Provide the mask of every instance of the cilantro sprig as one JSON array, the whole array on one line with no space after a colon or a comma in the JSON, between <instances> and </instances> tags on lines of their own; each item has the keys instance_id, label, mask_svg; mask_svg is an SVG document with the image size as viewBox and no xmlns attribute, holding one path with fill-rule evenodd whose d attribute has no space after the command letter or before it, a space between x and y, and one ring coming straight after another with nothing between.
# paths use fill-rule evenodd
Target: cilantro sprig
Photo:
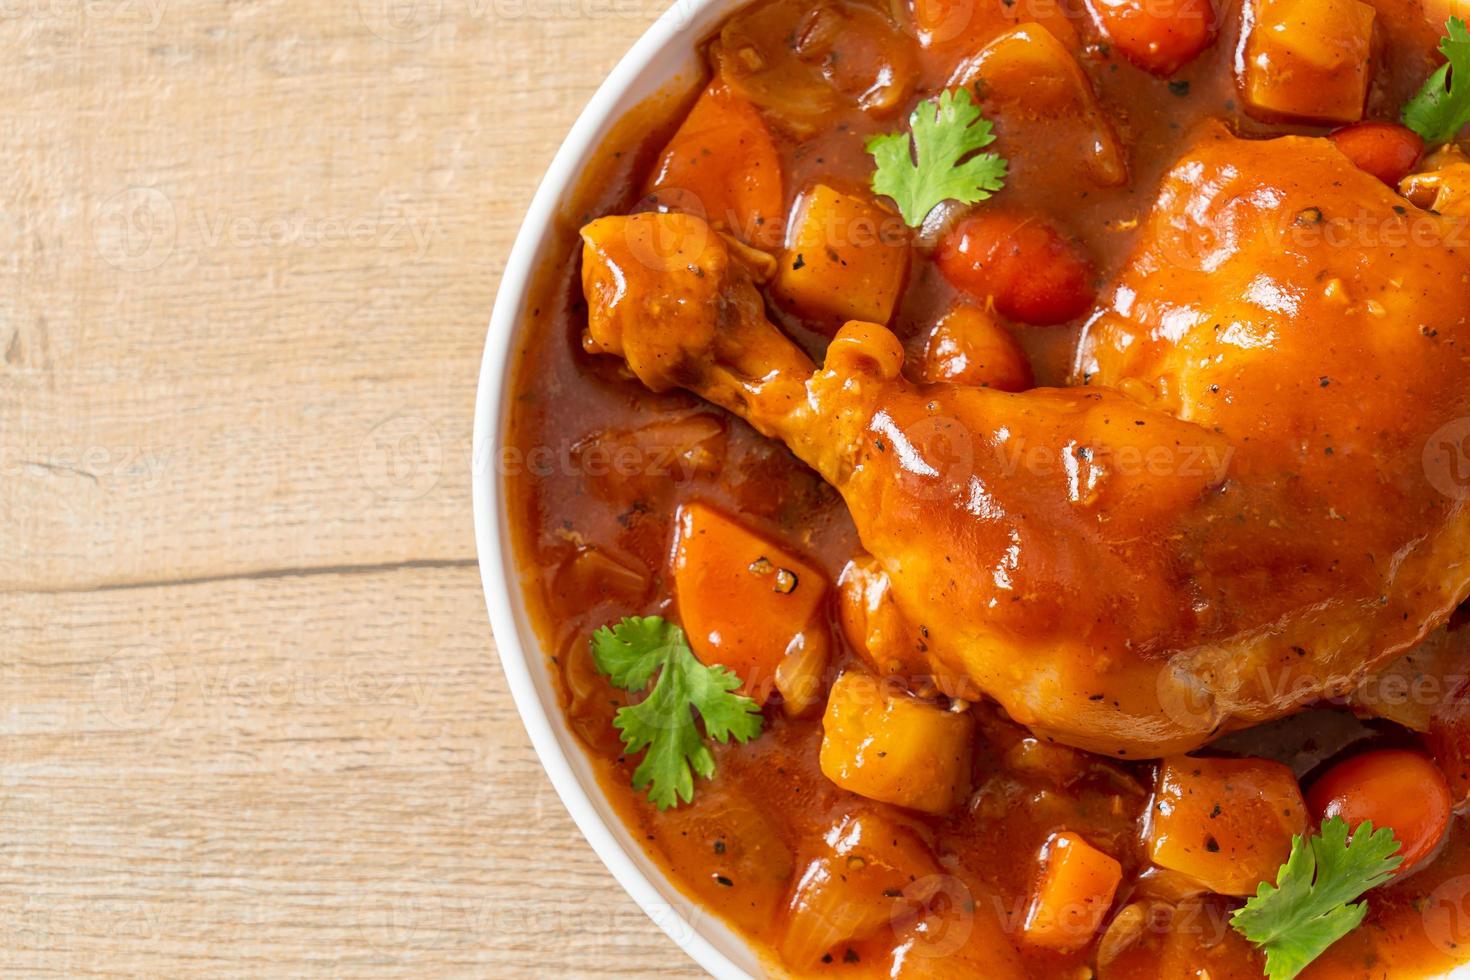
<instances>
[{"instance_id":1,"label":"cilantro sprig","mask_svg":"<svg viewBox=\"0 0 1470 980\"><path fill-rule=\"evenodd\" d=\"M1306 837L1294 836L1289 857L1278 873L1276 884L1261 883L1256 895L1232 915L1232 926L1266 953L1266 971L1270 980L1291 980L1329 947L1361 923L1369 908L1366 902L1353 903L1367 891L1388 881L1402 862L1399 842L1389 828L1374 829L1371 822L1363 822L1349 838L1349 826L1343 819L1334 817L1321 824L1320 832Z\"/></svg>"},{"instance_id":2,"label":"cilantro sprig","mask_svg":"<svg viewBox=\"0 0 1470 980\"><path fill-rule=\"evenodd\" d=\"M877 163L871 186L876 193L892 197L909 227L918 227L937 204L950 199L969 204L984 200L1003 187L1008 163L995 153L977 153L995 140L990 121L983 119L968 90L961 88L920 103L910 115L910 132L901 132L871 137L865 147Z\"/></svg>"},{"instance_id":3,"label":"cilantro sprig","mask_svg":"<svg viewBox=\"0 0 1470 980\"><path fill-rule=\"evenodd\" d=\"M1431 75L1417 94L1405 105L1402 115L1403 122L1430 144L1443 143L1455 137L1470 120L1470 32L1462 18L1450 17L1446 25L1446 36L1442 38L1439 49L1448 61Z\"/></svg>"},{"instance_id":4,"label":"cilantro sprig","mask_svg":"<svg viewBox=\"0 0 1470 980\"><path fill-rule=\"evenodd\" d=\"M695 774L708 779L715 773L715 762L690 709L699 713L707 737L724 742L732 737L743 744L761 733L763 718L755 700L735 693L742 680L724 666L705 666L694 656L681 627L656 617L627 617L618 624L597 630L589 641L595 665L617 687L632 692L643 691L658 672L652 690L642 702L620 708L613 720L629 753L648 750L632 776L634 789L648 788L649 799L661 810L693 800Z\"/></svg>"}]
</instances>

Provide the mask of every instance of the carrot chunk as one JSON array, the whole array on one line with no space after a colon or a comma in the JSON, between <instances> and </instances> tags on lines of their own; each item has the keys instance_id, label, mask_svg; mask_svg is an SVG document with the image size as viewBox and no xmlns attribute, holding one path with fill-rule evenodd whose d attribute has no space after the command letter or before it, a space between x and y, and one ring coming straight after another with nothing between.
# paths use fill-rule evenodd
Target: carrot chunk
<instances>
[{"instance_id":1,"label":"carrot chunk","mask_svg":"<svg viewBox=\"0 0 1470 980\"><path fill-rule=\"evenodd\" d=\"M1041 871L1023 927L1023 936L1029 944L1062 952L1080 949L1091 941L1111 905L1122 876L1120 863L1070 831L1052 835L1043 848L1040 857Z\"/></svg>"},{"instance_id":2,"label":"carrot chunk","mask_svg":"<svg viewBox=\"0 0 1470 980\"><path fill-rule=\"evenodd\" d=\"M1157 75L1169 76L1200 54L1214 39L1216 28L1214 9L1210 0L1088 0L1087 4L1097 25L1114 47L1137 66Z\"/></svg>"},{"instance_id":3,"label":"carrot chunk","mask_svg":"<svg viewBox=\"0 0 1470 980\"><path fill-rule=\"evenodd\" d=\"M1356 166L1394 188L1413 170L1423 150L1424 144L1421 136L1406 127L1398 124L1378 121L1356 123L1332 132L1329 137Z\"/></svg>"},{"instance_id":4,"label":"carrot chunk","mask_svg":"<svg viewBox=\"0 0 1470 980\"><path fill-rule=\"evenodd\" d=\"M705 504L699 502L682 505L677 512L673 568L674 588L681 620L694 653L705 665L723 664L743 679L742 692L764 704L775 684L777 670L795 640L809 629L826 629L816 618L829 586L822 572L788 549L761 536Z\"/></svg>"},{"instance_id":5,"label":"carrot chunk","mask_svg":"<svg viewBox=\"0 0 1470 980\"><path fill-rule=\"evenodd\" d=\"M756 108L718 81L703 92L664 151L645 191L651 202L663 208L697 214L746 243L768 249L779 248L784 227L783 183L780 159L773 138Z\"/></svg>"}]
</instances>

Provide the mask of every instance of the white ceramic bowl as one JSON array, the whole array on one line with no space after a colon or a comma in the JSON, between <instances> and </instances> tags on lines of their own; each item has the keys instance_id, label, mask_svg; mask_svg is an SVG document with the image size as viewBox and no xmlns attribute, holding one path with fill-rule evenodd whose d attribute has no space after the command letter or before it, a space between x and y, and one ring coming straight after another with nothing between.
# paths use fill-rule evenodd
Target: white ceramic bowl
<instances>
[{"instance_id":1,"label":"white ceramic bowl","mask_svg":"<svg viewBox=\"0 0 1470 980\"><path fill-rule=\"evenodd\" d=\"M701 966L720 979L765 975L754 951L723 924L680 893L644 854L605 799L585 753L564 720L539 640L527 616L510 542L497 461L501 456L517 336L523 325L530 286L539 264L552 257L554 218L620 117L643 101L678 84L690 88L702 73L698 45L741 0L678 0L640 39L595 93L556 155L531 204L510 254L489 326L477 397L473 443L473 497L479 565L495 638L508 683L525 726L553 786L595 852L640 907Z\"/></svg>"},{"instance_id":2,"label":"white ceramic bowl","mask_svg":"<svg viewBox=\"0 0 1470 980\"><path fill-rule=\"evenodd\" d=\"M678 0L625 55L588 103L555 157L532 202L510 254L490 322L477 395L473 443L473 502L480 570L493 630L506 678L524 724L552 784L578 826L604 864L645 913L704 969L721 980L766 975L756 952L710 913L680 893L634 840L605 799L586 756L560 709L544 652L527 616L511 546L496 460L501 458L518 331L522 328L531 283L540 263L552 257L554 218L619 120L642 101L678 86L691 87L703 72L698 47L725 16L748 0ZM1446 976L1470 980L1470 967L1461 967Z\"/></svg>"}]
</instances>

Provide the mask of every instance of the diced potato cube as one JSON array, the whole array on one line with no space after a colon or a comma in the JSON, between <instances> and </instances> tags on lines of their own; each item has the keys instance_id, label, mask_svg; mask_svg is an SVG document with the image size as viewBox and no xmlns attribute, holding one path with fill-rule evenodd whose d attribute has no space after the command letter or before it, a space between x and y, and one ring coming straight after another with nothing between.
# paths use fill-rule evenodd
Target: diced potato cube
<instances>
[{"instance_id":1,"label":"diced potato cube","mask_svg":"<svg viewBox=\"0 0 1470 980\"><path fill-rule=\"evenodd\" d=\"M1258 0L1262 18L1262 27L1270 33L1261 39L1263 44L1280 46L1299 66L1326 71L1345 65L1356 65L1364 60L1375 16L1374 7L1350 0Z\"/></svg>"},{"instance_id":2,"label":"diced potato cube","mask_svg":"<svg viewBox=\"0 0 1470 980\"><path fill-rule=\"evenodd\" d=\"M1090 943L1111 905L1122 876L1120 863L1070 831L1052 835L1043 847L1040 857L1041 871L1023 927L1023 934L1028 944L1062 952L1078 950Z\"/></svg>"},{"instance_id":3,"label":"diced potato cube","mask_svg":"<svg viewBox=\"0 0 1470 980\"><path fill-rule=\"evenodd\" d=\"M824 719L824 735L820 753L821 771L838 786L868 798L937 814L946 813L969 793L974 721L967 712L953 712L902 693L861 671L848 670L832 686Z\"/></svg>"},{"instance_id":4,"label":"diced potato cube","mask_svg":"<svg viewBox=\"0 0 1470 980\"><path fill-rule=\"evenodd\" d=\"M1177 757L1162 761L1146 820L1145 841L1153 863L1187 875L1211 890L1224 895L1253 896L1260 881L1273 881L1290 852L1292 836L1307 832L1307 810L1297 780L1287 766L1262 759L1213 759Z\"/></svg>"},{"instance_id":5,"label":"diced potato cube","mask_svg":"<svg viewBox=\"0 0 1470 980\"><path fill-rule=\"evenodd\" d=\"M775 285L776 293L805 316L836 326L850 319L885 324L891 317L909 270L910 248L907 232L900 218L869 197L844 193L819 183L804 193L795 208Z\"/></svg>"},{"instance_id":6,"label":"diced potato cube","mask_svg":"<svg viewBox=\"0 0 1470 980\"><path fill-rule=\"evenodd\" d=\"M838 944L867 938L925 905L944 884L940 869L930 850L909 826L876 813L865 812L844 817L825 834L817 855L806 865L795 886L787 910L787 926L779 949L788 966L798 970L813 967Z\"/></svg>"},{"instance_id":7,"label":"diced potato cube","mask_svg":"<svg viewBox=\"0 0 1470 980\"><path fill-rule=\"evenodd\" d=\"M809 631L827 629L817 616L829 586L822 572L783 546L764 538L705 504L696 502L681 506L677 514L673 567L674 589L681 621L693 651L702 663L725 665L743 680L741 691L764 704L775 684L776 671L796 639Z\"/></svg>"},{"instance_id":8,"label":"diced potato cube","mask_svg":"<svg viewBox=\"0 0 1470 980\"><path fill-rule=\"evenodd\" d=\"M1249 25L1244 48L1243 96L1249 111L1269 117L1284 116L1328 122L1351 122L1362 118L1369 81L1371 42L1376 13L1373 7L1357 0L1250 0L1248 7Z\"/></svg>"}]
</instances>

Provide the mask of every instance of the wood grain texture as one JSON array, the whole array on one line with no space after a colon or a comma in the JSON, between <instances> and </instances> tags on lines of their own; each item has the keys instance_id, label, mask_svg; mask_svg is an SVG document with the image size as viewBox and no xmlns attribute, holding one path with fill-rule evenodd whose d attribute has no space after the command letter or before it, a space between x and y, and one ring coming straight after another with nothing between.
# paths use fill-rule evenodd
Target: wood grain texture
<instances>
[{"instance_id":1,"label":"wood grain texture","mask_svg":"<svg viewBox=\"0 0 1470 980\"><path fill-rule=\"evenodd\" d=\"M468 498L472 404L484 329L509 243L540 174L581 105L662 4L621 0L24 0L0 5L0 98L7 108L0 148L0 871L0 971L6 975L293 976L697 976L692 964L623 895L579 836L542 774L503 685L480 597Z\"/></svg>"}]
</instances>

